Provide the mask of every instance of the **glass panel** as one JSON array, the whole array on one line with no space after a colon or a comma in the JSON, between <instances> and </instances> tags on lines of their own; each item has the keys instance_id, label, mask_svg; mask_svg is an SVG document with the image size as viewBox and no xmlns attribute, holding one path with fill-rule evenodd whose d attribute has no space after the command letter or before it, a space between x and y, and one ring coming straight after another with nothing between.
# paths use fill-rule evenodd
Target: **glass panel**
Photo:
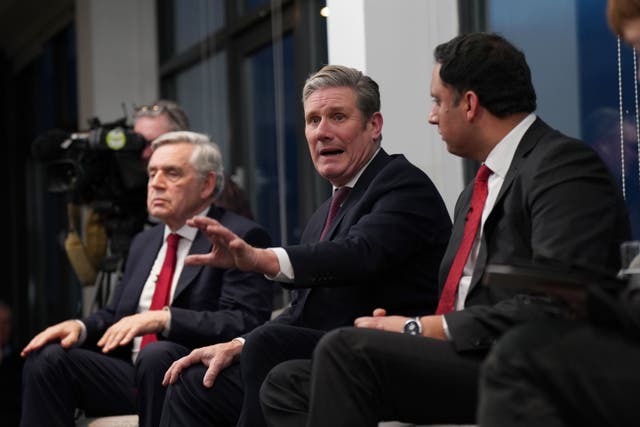
<instances>
[{"instance_id":1,"label":"glass panel","mask_svg":"<svg viewBox=\"0 0 640 427\"><path fill-rule=\"evenodd\" d=\"M624 190L632 224L634 239L640 239L640 173L638 161L639 136L636 132L636 104L634 91L638 83L634 73L634 59L632 50L622 44L621 56L624 150L621 150L618 84L618 59L616 38L607 26L604 7L601 1L545 0L530 3L507 0L493 0L489 2L489 30L501 33L524 51L530 66L538 98L538 112L545 121L569 135L581 138L601 155ZM621 158L624 151L624 174Z\"/></svg>"},{"instance_id":2,"label":"glass panel","mask_svg":"<svg viewBox=\"0 0 640 427\"><path fill-rule=\"evenodd\" d=\"M240 15L246 14L251 12L255 9L261 6L265 6L270 4L270 0L241 0L237 2L237 13Z\"/></svg>"},{"instance_id":3,"label":"glass panel","mask_svg":"<svg viewBox=\"0 0 640 427\"><path fill-rule=\"evenodd\" d=\"M177 0L173 2L173 13L174 45L175 53L179 53L204 39L208 35L221 28L225 23L225 13L224 0Z\"/></svg>"},{"instance_id":4,"label":"glass panel","mask_svg":"<svg viewBox=\"0 0 640 427\"><path fill-rule=\"evenodd\" d=\"M223 52L212 56L204 61L200 62L177 75L175 80L176 100L185 110L189 117L192 130L198 132L207 134L220 146L225 164L225 171L229 173L230 150L228 142L229 128L227 88L228 84L226 58L227 53Z\"/></svg>"},{"instance_id":5,"label":"glass panel","mask_svg":"<svg viewBox=\"0 0 640 427\"><path fill-rule=\"evenodd\" d=\"M278 69L274 73L274 45L269 45L254 53L245 59L243 70L244 83L247 90L245 106L250 158L249 178L252 183L252 204L258 222L267 227L273 238L276 245L298 242L300 237L298 212L297 145L295 133L296 121L303 119L297 116L296 107L299 97L295 89L293 46L293 37L289 35L282 40L282 61L277 65ZM278 136L280 136L284 157L284 164L278 160ZM278 114L278 100L282 101L282 114ZM281 229L281 222L287 225Z\"/></svg>"}]
</instances>

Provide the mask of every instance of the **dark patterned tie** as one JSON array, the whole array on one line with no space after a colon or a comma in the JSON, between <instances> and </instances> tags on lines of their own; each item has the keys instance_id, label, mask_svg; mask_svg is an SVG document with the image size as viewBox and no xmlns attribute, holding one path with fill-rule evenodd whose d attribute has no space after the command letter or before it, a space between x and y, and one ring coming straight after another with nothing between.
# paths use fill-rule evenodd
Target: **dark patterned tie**
<instances>
[{"instance_id":1,"label":"dark patterned tie","mask_svg":"<svg viewBox=\"0 0 640 427\"><path fill-rule=\"evenodd\" d=\"M337 189L336 189L333 195L328 214L320 239L321 241L324 240L325 235L330 227L331 224L335 218L339 210L349 193L351 189L350 187L342 187Z\"/></svg>"}]
</instances>

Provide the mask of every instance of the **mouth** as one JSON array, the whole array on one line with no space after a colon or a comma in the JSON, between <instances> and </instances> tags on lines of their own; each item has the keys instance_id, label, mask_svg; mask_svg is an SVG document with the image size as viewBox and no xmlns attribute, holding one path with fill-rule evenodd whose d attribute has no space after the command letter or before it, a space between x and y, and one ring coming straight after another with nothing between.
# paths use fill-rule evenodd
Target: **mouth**
<instances>
[{"instance_id":1,"label":"mouth","mask_svg":"<svg viewBox=\"0 0 640 427\"><path fill-rule=\"evenodd\" d=\"M333 149L328 148L320 150L320 156L327 157L334 157L344 153L344 150L338 149Z\"/></svg>"}]
</instances>

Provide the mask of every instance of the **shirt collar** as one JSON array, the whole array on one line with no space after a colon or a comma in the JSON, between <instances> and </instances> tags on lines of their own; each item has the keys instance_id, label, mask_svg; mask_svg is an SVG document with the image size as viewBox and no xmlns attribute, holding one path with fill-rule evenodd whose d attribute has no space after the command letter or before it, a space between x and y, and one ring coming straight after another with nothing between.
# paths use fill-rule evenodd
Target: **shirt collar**
<instances>
[{"instance_id":1,"label":"shirt collar","mask_svg":"<svg viewBox=\"0 0 640 427\"><path fill-rule=\"evenodd\" d=\"M185 223L181 228L175 232L182 238L192 241L194 240L198 230L197 228L189 226ZM210 205L197 214L197 216L207 216L210 207ZM164 240L165 242L167 237L171 232L168 226L165 225L164 230Z\"/></svg>"},{"instance_id":2,"label":"shirt collar","mask_svg":"<svg viewBox=\"0 0 640 427\"><path fill-rule=\"evenodd\" d=\"M358 172L353 178L344 185L345 187L354 188L357 182L364 171L369 165L372 161L377 155L381 149L380 145L378 148L368 161ZM336 192L335 191L338 187L333 186L333 192Z\"/></svg>"},{"instance_id":3,"label":"shirt collar","mask_svg":"<svg viewBox=\"0 0 640 427\"><path fill-rule=\"evenodd\" d=\"M514 155L521 140L526 132L536 119L537 117L534 113L530 113L503 138L492 150L487 157L484 163L497 175L504 179L512 161Z\"/></svg>"}]
</instances>

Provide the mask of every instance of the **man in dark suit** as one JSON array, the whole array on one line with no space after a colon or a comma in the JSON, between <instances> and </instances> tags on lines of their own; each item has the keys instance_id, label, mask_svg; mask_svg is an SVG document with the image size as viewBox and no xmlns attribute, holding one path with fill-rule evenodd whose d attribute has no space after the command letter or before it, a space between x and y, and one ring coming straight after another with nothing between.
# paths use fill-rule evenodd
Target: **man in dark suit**
<instances>
[{"instance_id":1,"label":"man in dark suit","mask_svg":"<svg viewBox=\"0 0 640 427\"><path fill-rule=\"evenodd\" d=\"M474 423L479 365L494 341L512 325L532 319L563 315L563 306L547 296L524 294L482 286L480 282L487 265L497 263L556 264L589 268L615 274L618 267L618 246L630 233L624 203L604 164L589 147L554 130L534 115L536 98L525 56L500 35L478 33L459 36L437 47L431 85L434 102L428 122L437 125L450 153L485 163L480 169L489 169L485 203L475 207L481 210L479 231L469 234L470 253L463 255L449 308L442 296L436 314L419 317L387 316L384 309L375 310L374 316L356 319L355 328L342 328L325 335L316 348L312 361L291 361L277 366L265 381L260 395L269 426L375 426L381 420L397 419L419 423ZM439 271L442 289L452 272L469 218L475 184L471 184L461 195L456 206L453 233Z\"/></svg>"},{"instance_id":2,"label":"man in dark suit","mask_svg":"<svg viewBox=\"0 0 640 427\"><path fill-rule=\"evenodd\" d=\"M258 394L262 381L272 367L285 360L309 357L320 337L328 330L348 324L383 303L392 311L416 314L424 308L433 310L437 301L437 269L449 236L451 223L440 195L426 175L400 155L388 155L380 146L382 123L378 85L374 81L357 70L341 66L326 66L308 79L303 90L306 138L315 168L336 190L334 196L315 212L304 231L301 244L278 248L261 249L253 247L216 221L200 217L189 221L215 240L211 254L190 258L191 262L237 267L242 270L258 271L284 283L294 291L293 303L277 318L245 336L230 342L194 350L189 356L175 362L166 374L164 383L169 385L160 425L236 425L256 427L264 424ZM347 194L340 207L337 201L343 195Z\"/></svg>"},{"instance_id":3,"label":"man in dark suit","mask_svg":"<svg viewBox=\"0 0 640 427\"><path fill-rule=\"evenodd\" d=\"M640 376L638 368L640 357L640 257L630 258L626 260L621 276L629 282L623 289L610 288L610 292L603 292L600 281L591 279L585 300L587 317L581 321L558 319L532 322L509 331L492 350L482 367L480 381L480 399L478 407L478 423L486 427L519 426L625 426L640 425L640 412L637 407L637 392L640 388ZM640 3L634 0L608 0L607 5L608 22L613 31L636 49L640 49ZM521 396L526 396L526 404L522 403Z\"/></svg>"},{"instance_id":4,"label":"man in dark suit","mask_svg":"<svg viewBox=\"0 0 640 427\"><path fill-rule=\"evenodd\" d=\"M148 212L163 223L137 235L132 242L123 276L107 306L81 320L68 320L47 328L31 340L21 353L26 359L23 380L24 392L22 422L24 426L73 426L75 408L81 408L91 415L110 415L139 412L141 426L158 426L165 389L161 384L162 376L171 363L194 348L212 342L223 342L245 333L269 319L272 307L272 287L262 275L231 268L184 265L186 255L210 252L212 244L207 237L185 222L194 215L205 215L225 225L256 246L263 247L270 245L269 235L254 222L218 207L212 203L221 190L223 165L219 149L204 135L191 132L168 132L152 142L153 153L148 164L149 177L147 201ZM175 273L165 273L165 259L172 259ZM168 291L162 297L158 291L162 288ZM177 242L171 251L169 241Z\"/></svg>"}]
</instances>

